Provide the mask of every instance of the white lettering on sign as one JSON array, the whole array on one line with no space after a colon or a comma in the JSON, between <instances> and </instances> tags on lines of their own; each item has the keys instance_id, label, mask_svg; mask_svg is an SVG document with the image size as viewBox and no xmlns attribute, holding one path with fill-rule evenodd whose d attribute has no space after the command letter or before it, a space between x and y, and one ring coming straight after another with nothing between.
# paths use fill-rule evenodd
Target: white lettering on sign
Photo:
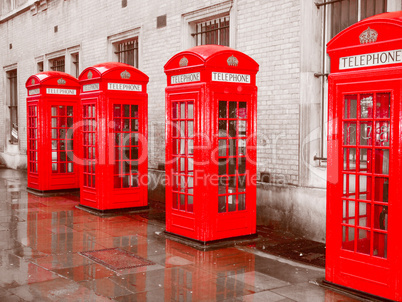
<instances>
[{"instance_id":1,"label":"white lettering on sign","mask_svg":"<svg viewBox=\"0 0 402 302\"><path fill-rule=\"evenodd\" d=\"M197 73L193 73L171 76L171 84L178 84L183 83L200 81L200 74L199 72Z\"/></svg>"},{"instance_id":2,"label":"white lettering on sign","mask_svg":"<svg viewBox=\"0 0 402 302\"><path fill-rule=\"evenodd\" d=\"M341 57L339 61L339 68L340 70L366 67L390 64L402 63L402 48L397 50L393 50L374 53L371 53L353 56L345 57Z\"/></svg>"},{"instance_id":3,"label":"white lettering on sign","mask_svg":"<svg viewBox=\"0 0 402 302\"><path fill-rule=\"evenodd\" d=\"M112 90L127 91L134 91L141 92L142 90L142 85L133 84L115 83L108 83L108 90Z\"/></svg>"},{"instance_id":4,"label":"white lettering on sign","mask_svg":"<svg viewBox=\"0 0 402 302\"><path fill-rule=\"evenodd\" d=\"M34 95L36 95L40 93L40 89L38 88L36 89L29 90L29 96Z\"/></svg>"},{"instance_id":5,"label":"white lettering on sign","mask_svg":"<svg viewBox=\"0 0 402 302\"><path fill-rule=\"evenodd\" d=\"M78 92L74 89L69 89L51 88L47 88L46 91L47 94L51 94L66 95L76 95L77 93Z\"/></svg>"},{"instance_id":6,"label":"white lettering on sign","mask_svg":"<svg viewBox=\"0 0 402 302\"><path fill-rule=\"evenodd\" d=\"M249 83L251 82L250 77L251 79L251 76L247 74L238 74L230 73L216 72L212 72L212 81L225 82L245 83Z\"/></svg>"},{"instance_id":7,"label":"white lettering on sign","mask_svg":"<svg viewBox=\"0 0 402 302\"><path fill-rule=\"evenodd\" d=\"M96 84L91 84L83 85L83 92L85 92L99 90L99 83L94 83Z\"/></svg>"}]
</instances>

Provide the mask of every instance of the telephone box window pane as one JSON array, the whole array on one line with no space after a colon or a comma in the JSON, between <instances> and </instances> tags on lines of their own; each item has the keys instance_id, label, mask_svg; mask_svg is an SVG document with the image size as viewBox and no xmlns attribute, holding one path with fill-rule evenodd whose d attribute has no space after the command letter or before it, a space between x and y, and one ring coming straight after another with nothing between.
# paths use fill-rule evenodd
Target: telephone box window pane
<instances>
[{"instance_id":1,"label":"telephone box window pane","mask_svg":"<svg viewBox=\"0 0 402 302\"><path fill-rule=\"evenodd\" d=\"M227 117L227 102L225 101L219 101L219 118L221 118L226 119Z\"/></svg>"},{"instance_id":2,"label":"telephone box window pane","mask_svg":"<svg viewBox=\"0 0 402 302\"><path fill-rule=\"evenodd\" d=\"M189 212L193 212L193 197L192 195L188 195L187 198L188 198L187 205L187 211Z\"/></svg>"},{"instance_id":3,"label":"telephone box window pane","mask_svg":"<svg viewBox=\"0 0 402 302\"><path fill-rule=\"evenodd\" d=\"M223 196L219 196L218 199L218 213L221 213L226 212L226 197L225 195Z\"/></svg>"},{"instance_id":4,"label":"telephone box window pane","mask_svg":"<svg viewBox=\"0 0 402 302\"><path fill-rule=\"evenodd\" d=\"M246 109L247 103L245 102L239 102L239 112L238 117L242 119L247 119L247 107Z\"/></svg>"},{"instance_id":5,"label":"telephone box window pane","mask_svg":"<svg viewBox=\"0 0 402 302\"><path fill-rule=\"evenodd\" d=\"M192 139L188 139L188 155L193 155L194 153L194 148L193 144L194 144Z\"/></svg>"},{"instance_id":6,"label":"telephone box window pane","mask_svg":"<svg viewBox=\"0 0 402 302\"><path fill-rule=\"evenodd\" d=\"M360 148L359 163L359 171L362 172L370 173L371 171L371 156L372 150ZM370 166L369 164L370 162Z\"/></svg>"},{"instance_id":7,"label":"telephone box window pane","mask_svg":"<svg viewBox=\"0 0 402 302\"><path fill-rule=\"evenodd\" d=\"M219 175L226 175L227 173L227 159L225 158L220 158L219 161Z\"/></svg>"},{"instance_id":8,"label":"telephone box window pane","mask_svg":"<svg viewBox=\"0 0 402 302\"><path fill-rule=\"evenodd\" d=\"M236 195L229 195L228 198L228 211L231 212L236 211Z\"/></svg>"},{"instance_id":9,"label":"telephone box window pane","mask_svg":"<svg viewBox=\"0 0 402 302\"><path fill-rule=\"evenodd\" d=\"M173 103L172 106L172 119L176 119L178 118L179 104L177 103Z\"/></svg>"},{"instance_id":10,"label":"telephone box window pane","mask_svg":"<svg viewBox=\"0 0 402 302\"><path fill-rule=\"evenodd\" d=\"M382 205L375 205L374 208L374 228L378 230L388 230L388 206Z\"/></svg>"},{"instance_id":11,"label":"telephone box window pane","mask_svg":"<svg viewBox=\"0 0 402 302\"><path fill-rule=\"evenodd\" d=\"M372 178L369 176L364 175L360 175L359 178L359 199L364 200L371 200L372 192L371 191L372 183L371 185Z\"/></svg>"},{"instance_id":12,"label":"telephone box window pane","mask_svg":"<svg viewBox=\"0 0 402 302\"><path fill-rule=\"evenodd\" d=\"M390 129L389 125L390 126L388 121L383 121L385 122L376 122L375 127L375 145L378 146L389 146L390 137L389 133Z\"/></svg>"},{"instance_id":13,"label":"telephone box window pane","mask_svg":"<svg viewBox=\"0 0 402 302\"><path fill-rule=\"evenodd\" d=\"M351 95L345 97L344 118L347 119L355 119L357 116L357 95Z\"/></svg>"},{"instance_id":14,"label":"telephone box window pane","mask_svg":"<svg viewBox=\"0 0 402 302\"><path fill-rule=\"evenodd\" d=\"M138 187L138 175L131 175L131 187Z\"/></svg>"},{"instance_id":15,"label":"telephone box window pane","mask_svg":"<svg viewBox=\"0 0 402 302\"><path fill-rule=\"evenodd\" d=\"M181 119L185 119L186 118L185 115L186 111L186 107L184 102L180 103L180 117Z\"/></svg>"},{"instance_id":16,"label":"telephone box window pane","mask_svg":"<svg viewBox=\"0 0 402 302\"><path fill-rule=\"evenodd\" d=\"M365 146L370 146L372 145L373 131L373 126L372 122L361 122L360 127L360 145Z\"/></svg>"},{"instance_id":17,"label":"telephone box window pane","mask_svg":"<svg viewBox=\"0 0 402 302\"><path fill-rule=\"evenodd\" d=\"M390 118L390 93L378 93L376 97L376 118Z\"/></svg>"},{"instance_id":18,"label":"telephone box window pane","mask_svg":"<svg viewBox=\"0 0 402 302\"><path fill-rule=\"evenodd\" d=\"M193 137L194 123L191 121L190 121L186 124L188 124L188 133L187 137Z\"/></svg>"},{"instance_id":19,"label":"telephone box window pane","mask_svg":"<svg viewBox=\"0 0 402 302\"><path fill-rule=\"evenodd\" d=\"M174 209L178 209L178 194L176 193L171 194L173 195L172 198L173 199L172 202L172 206Z\"/></svg>"},{"instance_id":20,"label":"telephone box window pane","mask_svg":"<svg viewBox=\"0 0 402 302\"><path fill-rule=\"evenodd\" d=\"M240 120L238 123L238 128L239 126L238 132L238 136L246 136L247 132L247 121Z\"/></svg>"},{"instance_id":21,"label":"telephone box window pane","mask_svg":"<svg viewBox=\"0 0 402 302\"><path fill-rule=\"evenodd\" d=\"M237 102L230 101L229 104L229 118L235 118L233 119L237 118L237 113L236 115L237 107Z\"/></svg>"},{"instance_id":22,"label":"telephone box window pane","mask_svg":"<svg viewBox=\"0 0 402 302\"><path fill-rule=\"evenodd\" d=\"M360 116L362 119L367 118L373 118L373 95L371 94L369 95L361 95L360 104Z\"/></svg>"},{"instance_id":23,"label":"telephone box window pane","mask_svg":"<svg viewBox=\"0 0 402 302\"><path fill-rule=\"evenodd\" d=\"M379 202L388 202L388 198L389 182L388 178L382 178L376 177L375 180L375 184L374 201Z\"/></svg>"},{"instance_id":24,"label":"telephone box window pane","mask_svg":"<svg viewBox=\"0 0 402 302\"><path fill-rule=\"evenodd\" d=\"M354 251L354 243L355 233L355 229L356 228L352 227L343 226L342 229L343 229L343 233L342 248L346 250Z\"/></svg>"},{"instance_id":25,"label":"telephone box window pane","mask_svg":"<svg viewBox=\"0 0 402 302\"><path fill-rule=\"evenodd\" d=\"M238 179L238 192L245 192L246 188L246 175L242 175L244 176L239 176Z\"/></svg>"},{"instance_id":26,"label":"telephone box window pane","mask_svg":"<svg viewBox=\"0 0 402 302\"><path fill-rule=\"evenodd\" d=\"M371 224L371 204L369 203L359 202L359 210L358 225L362 227L366 227L369 228Z\"/></svg>"},{"instance_id":27,"label":"telephone box window pane","mask_svg":"<svg viewBox=\"0 0 402 302\"><path fill-rule=\"evenodd\" d=\"M188 119L193 119L194 117L194 107L193 102L188 102Z\"/></svg>"},{"instance_id":28,"label":"telephone box window pane","mask_svg":"<svg viewBox=\"0 0 402 302\"><path fill-rule=\"evenodd\" d=\"M354 122L345 122L344 125L344 132L343 130L344 138L344 145L356 145L356 123Z\"/></svg>"},{"instance_id":29,"label":"telephone box window pane","mask_svg":"<svg viewBox=\"0 0 402 302\"><path fill-rule=\"evenodd\" d=\"M371 232L367 230L363 229L358 229L357 251L357 252L369 255L370 253L370 238Z\"/></svg>"},{"instance_id":30,"label":"telephone box window pane","mask_svg":"<svg viewBox=\"0 0 402 302\"><path fill-rule=\"evenodd\" d=\"M387 258L387 234L385 233L374 232L374 240L373 245L374 243L373 251L373 255L379 257L383 258Z\"/></svg>"},{"instance_id":31,"label":"telephone box window pane","mask_svg":"<svg viewBox=\"0 0 402 302\"><path fill-rule=\"evenodd\" d=\"M185 201L185 197L187 197L183 194L180 194L180 210L185 210L185 205L186 205Z\"/></svg>"},{"instance_id":32,"label":"telephone box window pane","mask_svg":"<svg viewBox=\"0 0 402 302\"><path fill-rule=\"evenodd\" d=\"M389 150L387 149L376 149L375 152L375 173L378 174L383 174L388 175L389 173Z\"/></svg>"},{"instance_id":33,"label":"telephone box window pane","mask_svg":"<svg viewBox=\"0 0 402 302\"><path fill-rule=\"evenodd\" d=\"M246 173L246 158L244 157L239 157L238 160L238 172L239 174L243 174Z\"/></svg>"},{"instance_id":34,"label":"telephone box window pane","mask_svg":"<svg viewBox=\"0 0 402 302\"><path fill-rule=\"evenodd\" d=\"M246 209L246 205L245 207L246 201L245 203L246 198L246 194L239 194L238 197L238 210L241 211Z\"/></svg>"},{"instance_id":35,"label":"telephone box window pane","mask_svg":"<svg viewBox=\"0 0 402 302\"><path fill-rule=\"evenodd\" d=\"M355 198L356 179L356 175L352 174L344 174L343 185L343 193L346 198Z\"/></svg>"},{"instance_id":36,"label":"telephone box window pane","mask_svg":"<svg viewBox=\"0 0 402 302\"><path fill-rule=\"evenodd\" d=\"M219 120L219 137L227 137L227 121L225 120Z\"/></svg>"},{"instance_id":37,"label":"telephone box window pane","mask_svg":"<svg viewBox=\"0 0 402 302\"><path fill-rule=\"evenodd\" d=\"M356 169L356 148L344 148L344 170L347 171L355 171Z\"/></svg>"},{"instance_id":38,"label":"telephone box window pane","mask_svg":"<svg viewBox=\"0 0 402 302\"><path fill-rule=\"evenodd\" d=\"M347 200L343 200L343 222L344 224L355 225L355 201Z\"/></svg>"}]
</instances>

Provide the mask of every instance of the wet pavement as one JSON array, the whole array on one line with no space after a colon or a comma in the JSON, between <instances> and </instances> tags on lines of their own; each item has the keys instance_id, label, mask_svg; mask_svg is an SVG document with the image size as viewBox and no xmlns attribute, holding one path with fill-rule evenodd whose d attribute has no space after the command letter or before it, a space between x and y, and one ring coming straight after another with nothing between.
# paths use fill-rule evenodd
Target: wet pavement
<instances>
[{"instance_id":1,"label":"wet pavement","mask_svg":"<svg viewBox=\"0 0 402 302\"><path fill-rule=\"evenodd\" d=\"M352 298L318 286L317 280L324 277L323 260L324 245L263 227L258 227L260 241L207 251L201 251L162 236L164 229L164 205L152 202L149 212L111 217L99 217L77 208L79 197L71 194L49 197L39 197L26 191L26 176L24 171L0 169L0 301L176 301L357 301Z\"/></svg>"}]
</instances>

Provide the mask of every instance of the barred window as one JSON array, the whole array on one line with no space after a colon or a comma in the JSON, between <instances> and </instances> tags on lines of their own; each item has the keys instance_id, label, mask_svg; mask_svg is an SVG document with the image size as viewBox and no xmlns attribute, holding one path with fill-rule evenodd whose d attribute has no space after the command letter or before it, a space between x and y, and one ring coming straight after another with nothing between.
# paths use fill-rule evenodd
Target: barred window
<instances>
[{"instance_id":1,"label":"barred window","mask_svg":"<svg viewBox=\"0 0 402 302\"><path fill-rule=\"evenodd\" d=\"M118 62L124 63L135 67L138 68L138 40L137 38L126 41L120 42L115 44L115 49L116 49L115 53L117 57Z\"/></svg>"},{"instance_id":2,"label":"barred window","mask_svg":"<svg viewBox=\"0 0 402 302\"><path fill-rule=\"evenodd\" d=\"M332 38L337 34L348 27L357 22L361 20L377 14L379 14L387 11L387 0L341 0L331 4L331 34L330 38Z\"/></svg>"},{"instance_id":3,"label":"barred window","mask_svg":"<svg viewBox=\"0 0 402 302\"><path fill-rule=\"evenodd\" d=\"M229 16L226 16L218 18L212 20L196 23L195 29L195 33L190 34L195 38L197 47L199 45L213 44L218 45L229 46Z\"/></svg>"},{"instance_id":4,"label":"barred window","mask_svg":"<svg viewBox=\"0 0 402 302\"><path fill-rule=\"evenodd\" d=\"M65 72L65 60L64 56L62 57L60 57L50 60L51 70L56 71Z\"/></svg>"}]
</instances>

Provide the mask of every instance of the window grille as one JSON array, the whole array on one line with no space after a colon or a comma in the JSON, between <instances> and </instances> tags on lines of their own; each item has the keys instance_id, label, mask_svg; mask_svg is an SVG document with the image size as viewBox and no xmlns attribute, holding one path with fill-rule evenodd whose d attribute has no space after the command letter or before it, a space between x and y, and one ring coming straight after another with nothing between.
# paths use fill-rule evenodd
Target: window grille
<instances>
[{"instance_id":1,"label":"window grille","mask_svg":"<svg viewBox=\"0 0 402 302\"><path fill-rule=\"evenodd\" d=\"M124 41L126 42L117 43L116 47L117 51L115 51L115 53L118 57L118 62L124 63L135 67L138 68L138 39L132 39L134 40Z\"/></svg>"},{"instance_id":2,"label":"window grille","mask_svg":"<svg viewBox=\"0 0 402 302\"><path fill-rule=\"evenodd\" d=\"M387 11L387 0L343 0L330 3L331 7L331 38L346 28L359 21L374 15L382 13Z\"/></svg>"},{"instance_id":3,"label":"window grille","mask_svg":"<svg viewBox=\"0 0 402 302\"><path fill-rule=\"evenodd\" d=\"M198 23L196 25L196 32L191 35L196 38L196 46L200 45L213 44L218 45L229 46L229 15L224 17L218 18L216 19Z\"/></svg>"},{"instance_id":4,"label":"window grille","mask_svg":"<svg viewBox=\"0 0 402 302\"><path fill-rule=\"evenodd\" d=\"M61 58L56 58L51 61L52 65L51 70L56 71L65 72L65 61L64 57L59 57Z\"/></svg>"}]
</instances>

